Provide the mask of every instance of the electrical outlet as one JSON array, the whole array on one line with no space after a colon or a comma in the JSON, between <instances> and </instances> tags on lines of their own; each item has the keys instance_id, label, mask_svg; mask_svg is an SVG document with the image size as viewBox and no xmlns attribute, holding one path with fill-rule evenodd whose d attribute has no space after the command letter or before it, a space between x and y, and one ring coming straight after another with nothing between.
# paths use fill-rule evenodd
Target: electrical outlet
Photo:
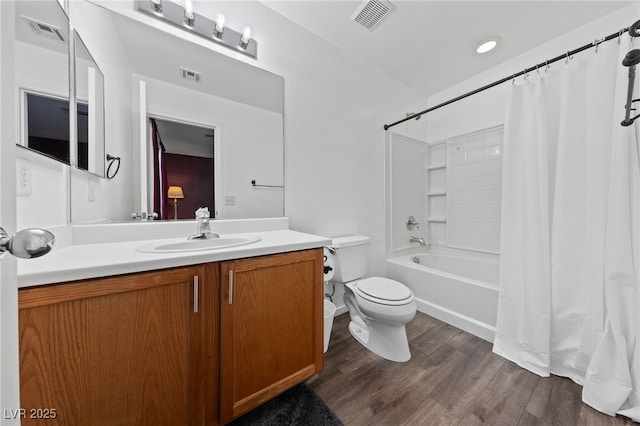
<instances>
[{"instance_id":1,"label":"electrical outlet","mask_svg":"<svg viewBox=\"0 0 640 426\"><path fill-rule=\"evenodd\" d=\"M231 206L235 205L236 201L236 197L232 195L230 196L225 196L224 199L224 204L227 205Z\"/></svg>"},{"instance_id":2,"label":"electrical outlet","mask_svg":"<svg viewBox=\"0 0 640 426\"><path fill-rule=\"evenodd\" d=\"M32 194L31 176L30 163L26 160L18 158L16 160L16 194L19 196L31 196Z\"/></svg>"}]
</instances>

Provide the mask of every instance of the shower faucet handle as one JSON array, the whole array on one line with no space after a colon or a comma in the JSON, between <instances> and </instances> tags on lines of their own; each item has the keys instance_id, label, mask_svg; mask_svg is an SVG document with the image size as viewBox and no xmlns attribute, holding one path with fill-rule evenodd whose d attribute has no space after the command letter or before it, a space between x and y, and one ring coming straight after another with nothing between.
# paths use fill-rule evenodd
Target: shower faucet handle
<instances>
[{"instance_id":1,"label":"shower faucet handle","mask_svg":"<svg viewBox=\"0 0 640 426\"><path fill-rule=\"evenodd\" d=\"M407 217L406 224L406 228L411 231L415 229L420 229L420 225L416 220L414 216L411 215Z\"/></svg>"}]
</instances>

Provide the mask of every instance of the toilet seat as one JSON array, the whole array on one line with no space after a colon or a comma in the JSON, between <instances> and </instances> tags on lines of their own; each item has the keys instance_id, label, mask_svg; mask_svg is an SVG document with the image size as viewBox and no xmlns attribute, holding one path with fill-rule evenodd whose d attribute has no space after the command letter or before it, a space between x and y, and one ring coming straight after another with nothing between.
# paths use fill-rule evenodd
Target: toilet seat
<instances>
[{"instance_id":1,"label":"toilet seat","mask_svg":"<svg viewBox=\"0 0 640 426\"><path fill-rule=\"evenodd\" d=\"M394 306L407 304L414 300L414 296L410 289L401 283L397 281L386 278L378 277L370 277L356 282L354 288L354 292L357 296L374 303Z\"/></svg>"}]
</instances>

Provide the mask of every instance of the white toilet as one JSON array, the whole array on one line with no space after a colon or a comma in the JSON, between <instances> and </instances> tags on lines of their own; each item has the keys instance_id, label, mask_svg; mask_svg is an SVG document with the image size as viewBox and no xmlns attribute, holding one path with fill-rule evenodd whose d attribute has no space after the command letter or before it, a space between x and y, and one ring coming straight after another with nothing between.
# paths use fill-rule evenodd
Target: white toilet
<instances>
[{"instance_id":1,"label":"white toilet","mask_svg":"<svg viewBox=\"0 0 640 426\"><path fill-rule=\"evenodd\" d=\"M334 238L330 250L335 259L335 270L334 281L344 283L344 300L351 318L349 329L352 335L369 350L382 357L392 361L405 362L411 359L405 326L415 315L417 309L413 294L409 288L399 282L390 279L379 277L364 278L367 269L369 237L360 235Z\"/></svg>"}]
</instances>

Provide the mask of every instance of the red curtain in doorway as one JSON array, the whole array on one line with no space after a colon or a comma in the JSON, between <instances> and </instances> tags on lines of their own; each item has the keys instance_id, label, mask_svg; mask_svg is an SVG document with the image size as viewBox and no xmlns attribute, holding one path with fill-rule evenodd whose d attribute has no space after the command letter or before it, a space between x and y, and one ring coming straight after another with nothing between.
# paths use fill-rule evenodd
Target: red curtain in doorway
<instances>
[{"instance_id":1,"label":"red curtain in doorway","mask_svg":"<svg viewBox=\"0 0 640 426\"><path fill-rule=\"evenodd\" d=\"M167 181L167 173L165 161L165 149L158 131L155 120L152 118L150 119L151 127L153 158L153 174L154 182L153 186L154 194L154 210L158 215L158 219L168 219L167 204L167 200L166 196L168 188Z\"/></svg>"}]
</instances>

